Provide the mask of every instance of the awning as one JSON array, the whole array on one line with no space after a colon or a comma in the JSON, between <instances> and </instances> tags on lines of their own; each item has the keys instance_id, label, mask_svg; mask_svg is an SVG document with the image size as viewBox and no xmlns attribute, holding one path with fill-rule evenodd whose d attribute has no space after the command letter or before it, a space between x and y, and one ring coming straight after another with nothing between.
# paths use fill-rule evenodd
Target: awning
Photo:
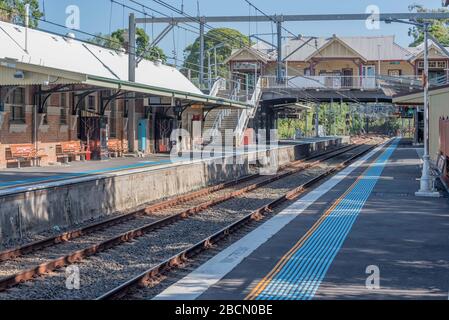
<instances>
[{"instance_id":1,"label":"awning","mask_svg":"<svg viewBox=\"0 0 449 320\"><path fill-rule=\"evenodd\" d=\"M225 108L234 108L243 109L252 107L250 104L223 98L181 91L126 81L72 72L43 66L24 63L11 60L0 59L0 86L8 86L45 85L43 86L62 84L77 84L93 86L117 90L120 90L163 97L186 100L196 104L202 104L207 106Z\"/></svg>"}]
</instances>

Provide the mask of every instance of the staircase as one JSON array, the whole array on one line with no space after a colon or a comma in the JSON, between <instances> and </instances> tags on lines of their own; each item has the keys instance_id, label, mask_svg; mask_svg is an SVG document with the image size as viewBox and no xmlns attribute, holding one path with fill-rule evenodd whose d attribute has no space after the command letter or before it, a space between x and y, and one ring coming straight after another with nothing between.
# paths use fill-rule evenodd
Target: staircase
<instances>
[{"instance_id":1,"label":"staircase","mask_svg":"<svg viewBox=\"0 0 449 320\"><path fill-rule=\"evenodd\" d=\"M244 133L247 127L250 118L255 116L261 94L260 79L255 90L241 92L238 86L232 85L230 89L226 84L226 79L219 79L214 85L210 94L214 96L247 103L254 106L253 108L243 110L237 109L215 109L210 111L206 116L204 127L204 132L208 131L215 135L221 134L224 140L224 136L227 131L232 132L232 137L236 137L235 141L238 146L242 142ZM226 133L230 135L231 133Z\"/></svg>"}]
</instances>

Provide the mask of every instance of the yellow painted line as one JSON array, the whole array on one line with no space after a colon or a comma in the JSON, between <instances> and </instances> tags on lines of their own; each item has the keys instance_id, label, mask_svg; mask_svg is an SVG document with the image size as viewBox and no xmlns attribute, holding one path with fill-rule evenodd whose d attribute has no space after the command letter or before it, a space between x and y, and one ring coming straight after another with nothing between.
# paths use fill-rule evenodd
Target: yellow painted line
<instances>
[{"instance_id":1,"label":"yellow painted line","mask_svg":"<svg viewBox=\"0 0 449 320\"><path fill-rule=\"evenodd\" d=\"M341 202L355 187L360 180L364 177L366 172L369 170L370 166L354 181L354 182L346 191L344 194L339 197L327 211L323 214L300 240L284 255L276 265L256 286L248 295L244 300L253 300L259 296L266 288L276 275L279 273L289 260L302 246L313 234L316 230L330 214ZM382 153L374 160L373 164L378 160L383 153Z\"/></svg>"}]
</instances>

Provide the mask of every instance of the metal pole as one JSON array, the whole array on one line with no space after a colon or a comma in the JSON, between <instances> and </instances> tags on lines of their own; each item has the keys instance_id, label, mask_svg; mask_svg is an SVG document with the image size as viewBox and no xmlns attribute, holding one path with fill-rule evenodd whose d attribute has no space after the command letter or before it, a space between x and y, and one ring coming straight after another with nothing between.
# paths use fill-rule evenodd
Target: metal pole
<instances>
[{"instance_id":1,"label":"metal pole","mask_svg":"<svg viewBox=\"0 0 449 320\"><path fill-rule=\"evenodd\" d=\"M26 3L28 4L25 4L25 51L28 52L28 30L29 26L30 10L30 4Z\"/></svg>"},{"instance_id":2,"label":"metal pole","mask_svg":"<svg viewBox=\"0 0 449 320\"><path fill-rule=\"evenodd\" d=\"M282 21L280 17L278 17L277 24L277 78L279 84L282 80Z\"/></svg>"},{"instance_id":3,"label":"metal pole","mask_svg":"<svg viewBox=\"0 0 449 320\"><path fill-rule=\"evenodd\" d=\"M136 26L135 17L134 13L130 13L129 18L129 30L128 48L129 68L129 72L128 77L130 82L135 82L136 66ZM136 142L136 125L135 102L135 93L131 91L130 96L130 100L128 100L128 141L130 152L135 152L137 143Z\"/></svg>"},{"instance_id":4,"label":"metal pole","mask_svg":"<svg viewBox=\"0 0 449 320\"><path fill-rule=\"evenodd\" d=\"M308 137L308 112L306 109L305 114L305 137Z\"/></svg>"},{"instance_id":5,"label":"metal pole","mask_svg":"<svg viewBox=\"0 0 449 320\"><path fill-rule=\"evenodd\" d=\"M204 52L205 48L204 37L204 30L205 32L204 26L205 28L204 24L203 19L201 19L200 26L200 53L199 51L200 59L200 66L199 77L200 89L202 89L204 81Z\"/></svg>"},{"instance_id":6,"label":"metal pole","mask_svg":"<svg viewBox=\"0 0 449 320\"><path fill-rule=\"evenodd\" d=\"M415 109L414 114L414 121L415 129L414 140L414 144L416 144L416 146L419 142L419 120L418 115L419 117L418 108L419 108L418 105Z\"/></svg>"},{"instance_id":7,"label":"metal pole","mask_svg":"<svg viewBox=\"0 0 449 320\"><path fill-rule=\"evenodd\" d=\"M215 78L218 79L218 72L217 57L217 48L215 45L214 50L214 56L215 72Z\"/></svg>"},{"instance_id":8,"label":"metal pole","mask_svg":"<svg viewBox=\"0 0 449 320\"><path fill-rule=\"evenodd\" d=\"M135 46L136 42L136 28L135 17L134 13L130 13L129 18L129 27L128 32L129 30L128 50L129 66L129 79L127 79L131 82L135 82L136 57L136 50Z\"/></svg>"},{"instance_id":9,"label":"metal pole","mask_svg":"<svg viewBox=\"0 0 449 320\"><path fill-rule=\"evenodd\" d=\"M210 90L212 87L212 77L211 60L211 54L209 50L208 52L208 89Z\"/></svg>"},{"instance_id":10,"label":"metal pole","mask_svg":"<svg viewBox=\"0 0 449 320\"><path fill-rule=\"evenodd\" d=\"M319 113L320 105L318 104L316 104L315 117L315 135L317 138L320 137L319 132Z\"/></svg>"},{"instance_id":11,"label":"metal pole","mask_svg":"<svg viewBox=\"0 0 449 320\"><path fill-rule=\"evenodd\" d=\"M424 71L423 75L424 87L424 150L423 163L422 176L420 180L420 190L416 194L416 196L423 196L432 197L439 196L439 193L434 191L432 180L430 173L430 167L429 144L429 78L428 80L429 72L429 57L428 38L429 24L424 22Z\"/></svg>"}]
</instances>

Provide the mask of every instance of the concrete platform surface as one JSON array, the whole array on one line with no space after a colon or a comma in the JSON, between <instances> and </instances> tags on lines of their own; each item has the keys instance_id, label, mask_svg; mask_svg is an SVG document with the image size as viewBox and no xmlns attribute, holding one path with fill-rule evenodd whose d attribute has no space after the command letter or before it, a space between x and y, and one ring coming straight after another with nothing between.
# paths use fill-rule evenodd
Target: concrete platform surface
<instances>
[{"instance_id":1,"label":"concrete platform surface","mask_svg":"<svg viewBox=\"0 0 449 320\"><path fill-rule=\"evenodd\" d=\"M183 156L171 159L170 155L161 155L153 155L142 158L125 157L123 158L111 158L110 160L100 161L73 162L68 165L59 165L43 167L29 167L0 169L0 195L27 190L26 187L38 185L51 182L69 182L74 179L78 179L81 177L94 177L102 175L111 175L132 170L153 170L175 165L186 164L192 163L199 160L192 160ZM330 137L328 138L310 138L294 141L280 142L278 148L324 141L334 139L337 137ZM212 158L218 158L234 154L253 153L265 146L246 146L245 150L239 149L234 152L216 151ZM195 152L193 157L196 159L210 160L211 157L201 153ZM50 187L54 185L50 184L45 187Z\"/></svg>"},{"instance_id":2,"label":"concrete platform surface","mask_svg":"<svg viewBox=\"0 0 449 320\"><path fill-rule=\"evenodd\" d=\"M417 150L397 139L389 145L373 152L302 197L291 206L219 254L160 294L156 299L257 300L365 299L448 299L449 281L449 200L446 196L438 199L414 197L414 192L419 189L420 161Z\"/></svg>"}]
</instances>

